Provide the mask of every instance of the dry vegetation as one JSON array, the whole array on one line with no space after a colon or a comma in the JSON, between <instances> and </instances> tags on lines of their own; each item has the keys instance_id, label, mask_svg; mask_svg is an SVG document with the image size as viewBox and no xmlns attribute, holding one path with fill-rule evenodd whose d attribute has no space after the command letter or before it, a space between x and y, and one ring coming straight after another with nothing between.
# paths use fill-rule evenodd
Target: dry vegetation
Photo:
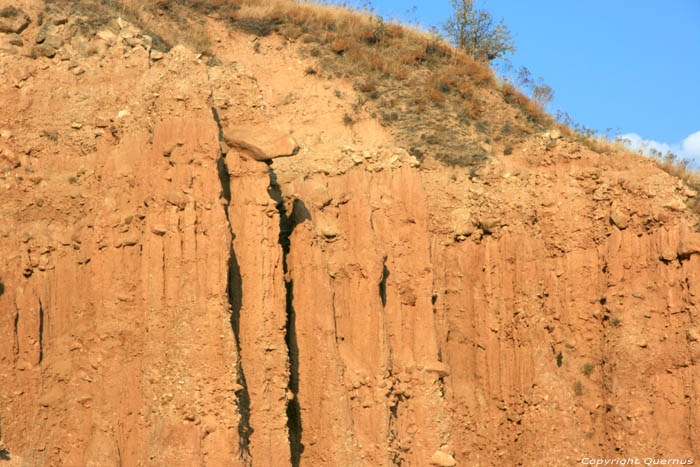
<instances>
[{"instance_id":1,"label":"dry vegetation","mask_svg":"<svg viewBox=\"0 0 700 467\"><path fill-rule=\"evenodd\" d=\"M385 125L390 126L401 144L417 157L431 156L446 163L457 165L470 165L484 160L495 147L517 144L517 139L527 133L521 128L538 126L543 128L553 123L537 106L520 107L510 114L498 110L498 102L503 103L498 84L491 69L430 34L385 21L377 16L340 7L279 0L263 3L252 0L241 0L230 2L182 2L188 6L225 19L234 27L260 36L276 32L290 40L300 42L304 53L317 59L320 66L318 78L347 78L353 80L361 96L355 105L355 109L365 108ZM511 127L517 129L504 140L499 128L511 120ZM345 123L355 121L358 116L348 116Z\"/></svg>"},{"instance_id":2,"label":"dry vegetation","mask_svg":"<svg viewBox=\"0 0 700 467\"><path fill-rule=\"evenodd\" d=\"M211 43L204 25L205 16L223 20L234 28L259 36L277 33L300 45L304 54L317 60L319 66L310 68L309 74L321 79L347 78L353 80L360 96L354 106L357 115L349 115L345 123L358 121L360 109L365 109L393 131L399 142L418 158L432 157L452 165L471 165L484 160L492 153L516 146L529 135L554 124L554 120L536 104L520 93L514 101L507 98L508 88L501 85L490 68L429 33L387 22L375 15L342 7L282 0L155 0L148 2L133 0L58 0L47 8L69 8L71 13L89 16L87 29L103 28L116 13L137 24L154 37L154 47L164 50L178 42L185 42L200 52L211 55Z\"/></svg>"},{"instance_id":3,"label":"dry vegetation","mask_svg":"<svg viewBox=\"0 0 700 467\"><path fill-rule=\"evenodd\" d=\"M690 188L700 193L700 174L698 170L690 167L690 160L679 158L671 153L664 155L659 154L655 155L659 167L668 173L682 180ZM689 205L696 213L700 214L700 200L696 195L692 200Z\"/></svg>"},{"instance_id":4,"label":"dry vegetation","mask_svg":"<svg viewBox=\"0 0 700 467\"><path fill-rule=\"evenodd\" d=\"M353 80L360 96L354 106L356 115L345 115L344 124L353 125L359 117L359 109L364 108L384 124L391 127L399 142L418 158L429 156L451 165L475 165L498 151L508 154L530 135L557 126L565 137L576 140L595 152L609 154L627 150L619 144L594 136L593 132L566 123L558 123L537 103L508 82L501 82L486 64L479 62L430 33L388 22L375 15L345 7L283 0L57 0L47 3L47 8L61 8L88 18L84 32L91 32L107 24L117 13L138 24L154 38L154 47L166 50L175 43L184 42L206 55L211 55L211 41L207 34L204 16L226 21L232 27L261 37L277 32L288 40L301 44L303 53L318 60L317 66L308 68L307 74L323 79L346 78ZM688 169L688 162L669 156L657 158L660 167L695 189L700 188L700 175Z\"/></svg>"}]
</instances>

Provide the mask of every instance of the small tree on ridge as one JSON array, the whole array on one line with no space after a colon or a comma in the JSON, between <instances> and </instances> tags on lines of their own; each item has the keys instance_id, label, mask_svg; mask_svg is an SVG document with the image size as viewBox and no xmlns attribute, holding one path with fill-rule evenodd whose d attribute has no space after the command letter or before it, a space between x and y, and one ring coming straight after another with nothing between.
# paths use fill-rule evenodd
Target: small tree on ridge
<instances>
[{"instance_id":1,"label":"small tree on ridge","mask_svg":"<svg viewBox=\"0 0 700 467\"><path fill-rule=\"evenodd\" d=\"M451 0L453 8L453 15L442 25L444 30L456 46L464 50L475 59L482 61L493 60L515 51L515 47L508 29L501 19L497 24L488 12L476 9L473 0Z\"/></svg>"}]
</instances>

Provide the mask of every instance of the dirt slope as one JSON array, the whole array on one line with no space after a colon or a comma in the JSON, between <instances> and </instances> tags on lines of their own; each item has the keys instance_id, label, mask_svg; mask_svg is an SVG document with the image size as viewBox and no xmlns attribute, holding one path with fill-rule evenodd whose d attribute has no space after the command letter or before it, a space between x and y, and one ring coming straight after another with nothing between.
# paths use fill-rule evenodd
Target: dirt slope
<instances>
[{"instance_id":1,"label":"dirt slope","mask_svg":"<svg viewBox=\"0 0 700 467\"><path fill-rule=\"evenodd\" d=\"M159 57L135 25L116 26L120 35L66 38L52 58L27 56L40 29L34 16L39 5L22 5L34 21L20 33L23 43L0 50L0 336L0 428L3 466L175 466L576 465L582 457L694 458L700 446L698 391L700 244L696 217L685 204L697 195L648 161L630 154L598 155L558 135L535 135L511 153L470 168L448 167L431 159L418 161L364 110L350 127L342 121L357 99L349 81L323 79L306 71L316 63L298 54L302 44L276 37L254 38L209 19L219 64L213 65L181 45ZM250 140L278 132L291 135L300 146L296 156L261 162L221 141L227 129L251 128ZM67 31L74 18L54 32Z\"/></svg>"}]
</instances>

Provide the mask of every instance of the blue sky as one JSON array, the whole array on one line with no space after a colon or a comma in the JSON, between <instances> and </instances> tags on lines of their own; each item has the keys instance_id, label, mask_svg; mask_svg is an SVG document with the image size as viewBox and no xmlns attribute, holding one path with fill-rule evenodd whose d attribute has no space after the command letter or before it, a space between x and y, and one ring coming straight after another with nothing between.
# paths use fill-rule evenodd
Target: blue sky
<instances>
[{"instance_id":1,"label":"blue sky","mask_svg":"<svg viewBox=\"0 0 700 467\"><path fill-rule=\"evenodd\" d=\"M612 128L613 134L623 135L637 144L674 153L700 161L700 0L629 0L477 0L477 5L505 23L512 33L517 50L509 59L515 67L526 66L534 76L541 76L556 94L549 111L562 110L568 112L575 121L602 132ZM449 0L374 0L370 3L375 12L385 17L420 23L425 28L442 23L453 11ZM367 2L358 0L347 2L359 6Z\"/></svg>"}]
</instances>

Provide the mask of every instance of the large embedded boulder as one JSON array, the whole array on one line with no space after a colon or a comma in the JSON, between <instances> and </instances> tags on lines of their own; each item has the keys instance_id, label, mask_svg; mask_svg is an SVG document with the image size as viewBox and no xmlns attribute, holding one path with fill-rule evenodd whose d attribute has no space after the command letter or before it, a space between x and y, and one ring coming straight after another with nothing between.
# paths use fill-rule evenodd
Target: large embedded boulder
<instances>
[{"instance_id":1,"label":"large embedded boulder","mask_svg":"<svg viewBox=\"0 0 700 467\"><path fill-rule=\"evenodd\" d=\"M298 152L299 147L295 140L288 134L284 132L262 125L250 125L225 129L223 133L223 138L225 142L229 147L237 149L245 153L254 159L260 161L267 161L279 157L293 156Z\"/></svg>"}]
</instances>

